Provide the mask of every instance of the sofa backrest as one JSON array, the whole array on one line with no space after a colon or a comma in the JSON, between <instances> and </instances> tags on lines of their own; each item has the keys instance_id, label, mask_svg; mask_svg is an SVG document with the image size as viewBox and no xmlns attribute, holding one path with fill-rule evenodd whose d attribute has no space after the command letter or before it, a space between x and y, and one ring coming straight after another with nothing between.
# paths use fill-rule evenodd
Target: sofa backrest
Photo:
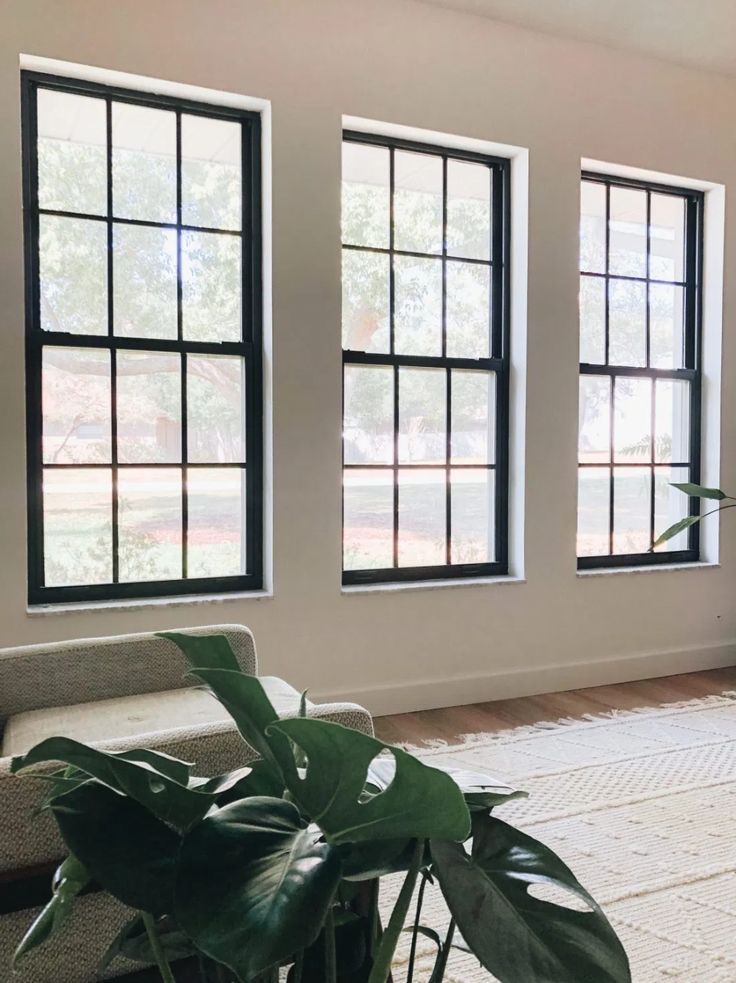
<instances>
[{"instance_id":1,"label":"sofa backrest","mask_svg":"<svg viewBox=\"0 0 736 983\"><path fill-rule=\"evenodd\" d=\"M198 684L194 678L184 678L189 666L178 648L172 641L149 632L0 649L0 723L13 714L35 709L90 702L103 699L175 689ZM257 658L254 639L249 629L241 625L213 625L169 630L198 635L221 634L226 636L243 670L248 674L257 675Z\"/></svg>"}]
</instances>

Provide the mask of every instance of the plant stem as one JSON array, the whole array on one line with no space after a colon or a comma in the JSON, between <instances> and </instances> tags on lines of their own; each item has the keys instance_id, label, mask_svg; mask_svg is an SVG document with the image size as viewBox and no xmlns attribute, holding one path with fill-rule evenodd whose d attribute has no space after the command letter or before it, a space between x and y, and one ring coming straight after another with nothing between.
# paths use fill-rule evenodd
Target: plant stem
<instances>
[{"instance_id":1,"label":"plant stem","mask_svg":"<svg viewBox=\"0 0 736 983\"><path fill-rule=\"evenodd\" d=\"M334 909L331 905L327 913L324 930L325 950L325 963L326 983L336 983L337 979L336 954L335 941L335 930Z\"/></svg>"},{"instance_id":2,"label":"plant stem","mask_svg":"<svg viewBox=\"0 0 736 983\"><path fill-rule=\"evenodd\" d=\"M176 983L160 942L154 918L149 912L142 912L142 918L148 937L153 955L160 973L163 983Z\"/></svg>"},{"instance_id":3,"label":"plant stem","mask_svg":"<svg viewBox=\"0 0 736 983\"><path fill-rule=\"evenodd\" d=\"M300 952L295 959L294 966L293 983L301 983L303 967L303 958L304 960L303 952Z\"/></svg>"},{"instance_id":4,"label":"plant stem","mask_svg":"<svg viewBox=\"0 0 736 983\"><path fill-rule=\"evenodd\" d=\"M417 901L412 937L408 969L407 974L406 983L412 983L413 979L417 944L418 938L418 931L425 890L427 881L426 877L423 877L420 884Z\"/></svg>"},{"instance_id":5,"label":"plant stem","mask_svg":"<svg viewBox=\"0 0 736 983\"><path fill-rule=\"evenodd\" d=\"M415 845L411 863L387 926L381 939L375 961L369 977L368 983L386 983L390 973L392 960L398 940L404 925L424 853L424 840L418 839Z\"/></svg>"},{"instance_id":6,"label":"plant stem","mask_svg":"<svg viewBox=\"0 0 736 983\"><path fill-rule=\"evenodd\" d=\"M441 948L431 976L430 983L441 983L444 979L445 971L451 948L456 925L455 920L451 918L448 928L444 944Z\"/></svg>"}]
</instances>

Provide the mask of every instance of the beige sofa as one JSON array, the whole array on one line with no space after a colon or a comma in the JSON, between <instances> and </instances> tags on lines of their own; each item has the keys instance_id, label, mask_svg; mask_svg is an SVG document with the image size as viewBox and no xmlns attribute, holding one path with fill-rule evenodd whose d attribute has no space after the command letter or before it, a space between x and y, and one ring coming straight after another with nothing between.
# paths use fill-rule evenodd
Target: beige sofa
<instances>
[{"instance_id":1,"label":"beige sofa","mask_svg":"<svg viewBox=\"0 0 736 983\"><path fill-rule=\"evenodd\" d=\"M13 950L40 908L12 909L51 880L44 866L65 856L65 848L49 815L34 816L43 791L41 782L9 774L11 756L23 753L44 738L60 734L115 751L146 746L195 763L194 774L213 776L242 766L256 756L240 737L224 709L190 677L184 678L189 666L174 643L150 633L0 649L0 980L10 979L9 963ZM104 895L92 893L80 898L63 933L47 947L35 951L19 966L18 983L89 983L140 969L140 965L118 959L102 974L98 964L104 950L131 913ZM218 625L179 630L194 634L225 634L244 672L259 673L254 637L243 625ZM308 704L308 714L373 734L371 715L357 704ZM300 694L279 679L260 677L278 713L296 716Z\"/></svg>"}]
</instances>

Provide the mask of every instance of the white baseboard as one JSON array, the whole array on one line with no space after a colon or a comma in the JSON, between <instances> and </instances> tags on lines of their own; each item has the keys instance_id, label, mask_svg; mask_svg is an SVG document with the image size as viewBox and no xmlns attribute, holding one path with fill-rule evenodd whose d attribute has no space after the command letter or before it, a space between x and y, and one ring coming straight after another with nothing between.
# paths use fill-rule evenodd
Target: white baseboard
<instances>
[{"instance_id":1,"label":"white baseboard","mask_svg":"<svg viewBox=\"0 0 736 983\"><path fill-rule=\"evenodd\" d=\"M447 707L645 679L695 671L736 666L736 641L729 644L692 649L668 651L582 662L575 662L466 675L417 679L347 690L310 690L310 697L317 702L338 701L357 702L368 708L376 716Z\"/></svg>"}]
</instances>

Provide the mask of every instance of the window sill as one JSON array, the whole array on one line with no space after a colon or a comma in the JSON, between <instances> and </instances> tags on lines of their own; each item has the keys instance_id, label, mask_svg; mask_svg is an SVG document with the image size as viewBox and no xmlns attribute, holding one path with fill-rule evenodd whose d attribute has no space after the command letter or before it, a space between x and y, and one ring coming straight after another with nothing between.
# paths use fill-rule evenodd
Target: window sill
<instances>
[{"instance_id":1,"label":"window sill","mask_svg":"<svg viewBox=\"0 0 736 983\"><path fill-rule=\"evenodd\" d=\"M649 574L657 572L667 572L699 570L720 568L721 564L717 562L700 561L694 562L614 567L596 568L576 571L577 577L583 579L591 577L639 574Z\"/></svg>"},{"instance_id":2,"label":"window sill","mask_svg":"<svg viewBox=\"0 0 736 983\"><path fill-rule=\"evenodd\" d=\"M28 605L25 612L31 617L101 611L118 611L135 609L158 608L188 605L220 604L232 601L253 601L273 599L273 590L264 590L218 594L208 594L186 595L156 598L128 599L94 601Z\"/></svg>"},{"instance_id":3,"label":"window sill","mask_svg":"<svg viewBox=\"0 0 736 983\"><path fill-rule=\"evenodd\" d=\"M351 585L343 585L340 592L344 595L382 593L391 593L403 591L434 590L454 588L483 587L510 584L526 584L526 577L503 575L491 577L415 581Z\"/></svg>"}]
</instances>

